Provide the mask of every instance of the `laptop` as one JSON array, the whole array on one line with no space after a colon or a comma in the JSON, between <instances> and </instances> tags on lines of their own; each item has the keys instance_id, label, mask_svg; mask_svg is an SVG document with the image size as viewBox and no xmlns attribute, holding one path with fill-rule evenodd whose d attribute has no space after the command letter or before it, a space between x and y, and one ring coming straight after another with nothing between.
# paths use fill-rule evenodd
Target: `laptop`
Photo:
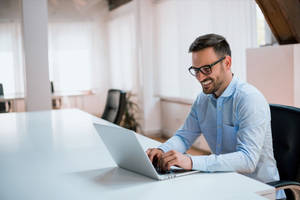
<instances>
[{"instance_id":1,"label":"laptop","mask_svg":"<svg viewBox=\"0 0 300 200\"><path fill-rule=\"evenodd\" d=\"M113 159L119 167L157 180L164 180L191 174L197 173L200 171L192 170L185 170L181 168L173 167L168 172L162 172L156 169L151 162L146 153L139 142L134 131L112 125L111 126L94 123L93 124L102 140L110 153Z\"/></svg>"}]
</instances>

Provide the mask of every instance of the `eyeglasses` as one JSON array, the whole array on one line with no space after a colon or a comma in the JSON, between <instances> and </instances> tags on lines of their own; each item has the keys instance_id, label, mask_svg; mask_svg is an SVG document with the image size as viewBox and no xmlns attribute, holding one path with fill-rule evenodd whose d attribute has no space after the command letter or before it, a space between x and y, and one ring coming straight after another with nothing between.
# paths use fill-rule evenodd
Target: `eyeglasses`
<instances>
[{"instance_id":1,"label":"eyeglasses","mask_svg":"<svg viewBox=\"0 0 300 200\"><path fill-rule=\"evenodd\" d=\"M215 62L209 65L205 65L201 67L197 68L197 67L192 66L188 69L190 73L194 76L197 76L199 72L200 72L205 75L208 75L212 73L211 67L212 69L212 67L220 62L225 59L225 56L221 58Z\"/></svg>"}]
</instances>

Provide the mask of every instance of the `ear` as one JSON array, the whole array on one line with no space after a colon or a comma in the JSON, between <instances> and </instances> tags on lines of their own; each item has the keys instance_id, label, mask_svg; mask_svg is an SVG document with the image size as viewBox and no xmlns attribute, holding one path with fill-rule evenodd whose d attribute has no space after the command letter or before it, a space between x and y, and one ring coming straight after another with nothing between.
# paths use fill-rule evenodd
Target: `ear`
<instances>
[{"instance_id":1,"label":"ear","mask_svg":"<svg viewBox=\"0 0 300 200\"><path fill-rule=\"evenodd\" d=\"M224 63L225 69L230 70L231 70L231 67L232 61L230 56L226 56L224 60Z\"/></svg>"}]
</instances>

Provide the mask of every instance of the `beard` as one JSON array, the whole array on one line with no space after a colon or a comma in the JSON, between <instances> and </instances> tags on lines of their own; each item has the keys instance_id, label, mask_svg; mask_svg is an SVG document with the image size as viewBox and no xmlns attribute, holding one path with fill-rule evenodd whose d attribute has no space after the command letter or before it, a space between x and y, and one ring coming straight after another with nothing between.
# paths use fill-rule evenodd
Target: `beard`
<instances>
[{"instance_id":1,"label":"beard","mask_svg":"<svg viewBox=\"0 0 300 200\"><path fill-rule=\"evenodd\" d=\"M201 82L203 82L210 80L211 82L207 85L205 85L202 83L201 84L203 91L206 94L213 94L217 92L221 86L223 82L224 81L220 81L218 76L217 78L213 79L215 78L208 78Z\"/></svg>"}]
</instances>

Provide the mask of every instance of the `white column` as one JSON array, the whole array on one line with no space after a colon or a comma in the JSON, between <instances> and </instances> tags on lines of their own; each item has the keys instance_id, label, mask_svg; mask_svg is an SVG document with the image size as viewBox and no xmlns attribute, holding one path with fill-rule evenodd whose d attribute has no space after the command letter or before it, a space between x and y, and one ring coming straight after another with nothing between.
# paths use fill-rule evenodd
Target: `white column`
<instances>
[{"instance_id":1,"label":"white column","mask_svg":"<svg viewBox=\"0 0 300 200\"><path fill-rule=\"evenodd\" d=\"M26 111L47 110L51 109L51 97L49 76L48 57L48 15L47 0L22 0L23 18L23 31L24 47L25 69L25 101Z\"/></svg>"}]
</instances>

